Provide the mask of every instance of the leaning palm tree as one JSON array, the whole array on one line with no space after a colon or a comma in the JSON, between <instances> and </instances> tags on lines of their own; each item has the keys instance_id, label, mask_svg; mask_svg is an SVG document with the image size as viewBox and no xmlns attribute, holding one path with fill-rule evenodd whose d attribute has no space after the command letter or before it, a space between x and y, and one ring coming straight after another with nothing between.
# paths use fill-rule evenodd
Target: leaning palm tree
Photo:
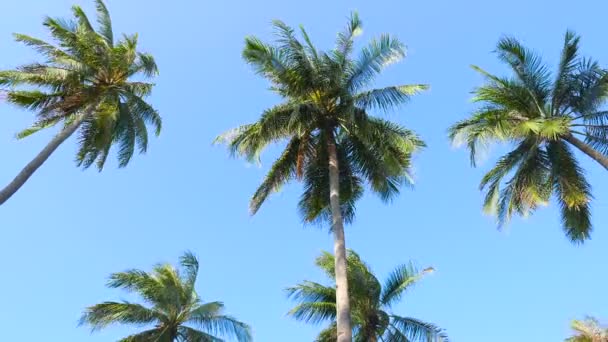
<instances>
[{"instance_id":1,"label":"leaning palm tree","mask_svg":"<svg viewBox=\"0 0 608 342\"><path fill-rule=\"evenodd\" d=\"M354 13L345 31L338 35L336 47L328 52L317 51L305 30L301 29L303 43L297 38L292 28L279 21L274 22L278 37L276 45L266 44L254 37L247 38L243 58L272 83L271 89L284 99L281 103L265 111L258 122L240 127L221 136L217 140L227 142L232 153L246 156L250 160L256 160L267 145L274 142L288 141L286 146L253 196L250 206L252 214L256 213L268 196L293 179L304 180L304 192L299 203L300 210L305 221L330 222L333 234L336 259L338 341L351 341L350 314L348 293L344 223L353 220L356 201L363 194L363 183L367 181L373 191L379 194L382 199L388 200L398 193L400 185L411 182L409 170L412 153L423 146L423 142L411 131L393 123L370 115L373 110L385 111L407 102L411 96L427 87L423 85L400 85L371 90L364 89L386 66L403 58L405 54L405 46L400 42L386 34L363 49L358 59L352 60L353 39L361 32L361 21Z\"/></svg>"},{"instance_id":2,"label":"leaning palm tree","mask_svg":"<svg viewBox=\"0 0 608 342\"><path fill-rule=\"evenodd\" d=\"M49 30L57 45L22 34L15 34L16 40L34 48L45 57L43 62L24 65L15 70L0 71L0 84L10 88L5 95L8 102L37 112L37 120L33 126L17 134L17 138L23 138L43 129L60 124L62 129L47 145L0 193L0 205L12 196L67 138L79 130L78 142L80 147L76 157L78 165L87 168L94 163L100 171L105 164L111 145L118 145L119 166L123 167L128 164L136 148L141 153L146 151L148 144L147 125L152 125L157 136L161 129L161 119L157 111L143 100L152 92L153 84L140 81L157 75L157 66L151 55L137 51L137 35L127 36L115 42L110 16L102 0L95 0L98 17L97 31L79 6L72 7L75 20L68 21L60 19L46 18L43 23Z\"/></svg>"},{"instance_id":3,"label":"leaning palm tree","mask_svg":"<svg viewBox=\"0 0 608 342\"><path fill-rule=\"evenodd\" d=\"M604 167L608 169L608 112L601 109L608 93L608 74L593 60L581 57L578 52L580 38L571 32L567 32L556 76L552 78L547 68L542 63L539 57L512 38L500 39L497 48L498 58L513 70L513 77L501 77L490 74L478 67L473 67L486 77L487 83L475 90L475 101L482 106L469 118L451 126L450 137L455 143L467 143L471 157L471 163L475 166L480 147L494 141L507 141L513 144L513 149L497 161L495 166L482 179L480 188L486 192L484 204L485 210L498 216L499 226L508 221L513 214L526 215L532 212L540 205L547 203L553 194L560 205L563 225L566 235L574 242L581 242L589 238L592 229L589 204L592 197L591 189L572 147L587 155Z\"/></svg>"},{"instance_id":4,"label":"leaning palm tree","mask_svg":"<svg viewBox=\"0 0 608 342\"><path fill-rule=\"evenodd\" d=\"M398 316L390 312L391 307L401 299L402 295L421 279L424 275L433 271L430 267L419 272L412 264L398 266L382 284L355 252L349 250L347 259L348 263L349 295L351 301L352 323L354 341L365 342L390 341L394 342L419 341L431 342L436 341L447 341L447 337L443 331L434 325L414 318ZM336 331L336 306L335 302L336 290L334 286L327 286L314 282L306 281L287 290L290 296L300 303L288 313L294 318L310 323L330 322L329 326L320 333L316 341L321 342L335 341ZM333 267L334 255L324 251L315 264L333 280L335 279L335 272Z\"/></svg>"},{"instance_id":5,"label":"leaning palm tree","mask_svg":"<svg viewBox=\"0 0 608 342\"><path fill-rule=\"evenodd\" d=\"M574 320L571 325L572 330L574 331L575 335L565 340L567 342L608 342L608 328L601 325L597 319L591 317L587 317L584 321Z\"/></svg>"},{"instance_id":6,"label":"leaning palm tree","mask_svg":"<svg viewBox=\"0 0 608 342\"><path fill-rule=\"evenodd\" d=\"M120 288L136 293L142 297L147 305L130 302L106 302L87 308L81 319L81 324L89 325L95 330L107 327L112 324L121 324L141 326L152 326L147 330L121 339L122 342L146 342L150 341L165 342L218 342L225 341L220 337L235 338L239 341L251 341L250 327L232 317L223 314L224 305L220 302L202 302L195 289L195 283L199 269L198 261L194 255L188 252L180 258L181 270L176 269L169 264L156 265L151 273L136 269L110 275L108 286L112 288Z\"/></svg>"}]
</instances>

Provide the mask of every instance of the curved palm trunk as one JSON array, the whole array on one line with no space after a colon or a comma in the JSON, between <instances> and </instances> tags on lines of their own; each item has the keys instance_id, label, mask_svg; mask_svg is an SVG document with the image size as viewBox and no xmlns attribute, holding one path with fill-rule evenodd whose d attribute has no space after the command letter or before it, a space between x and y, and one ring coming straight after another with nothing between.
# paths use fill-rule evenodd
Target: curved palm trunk
<instances>
[{"instance_id":1,"label":"curved palm trunk","mask_svg":"<svg viewBox=\"0 0 608 342\"><path fill-rule=\"evenodd\" d=\"M331 132L328 138L329 170L330 202L330 207L332 215L332 229L334 236L334 247L335 269L336 286L337 324L337 342L352 342L352 335L350 309L350 304L348 294L347 263L344 228L340 205L339 184L339 167L335 139Z\"/></svg>"},{"instance_id":2,"label":"curved palm trunk","mask_svg":"<svg viewBox=\"0 0 608 342\"><path fill-rule=\"evenodd\" d=\"M564 139L571 144L581 151L586 154L608 170L608 157L607 157L584 142L570 134L565 137Z\"/></svg>"},{"instance_id":3,"label":"curved palm trunk","mask_svg":"<svg viewBox=\"0 0 608 342\"><path fill-rule=\"evenodd\" d=\"M94 110L93 106L83 115L79 115L73 122L58 133L34 159L28 163L10 183L0 191L0 205L4 204L7 200L19 190L33 174L50 156L62 143L74 133L86 118L93 114Z\"/></svg>"}]
</instances>

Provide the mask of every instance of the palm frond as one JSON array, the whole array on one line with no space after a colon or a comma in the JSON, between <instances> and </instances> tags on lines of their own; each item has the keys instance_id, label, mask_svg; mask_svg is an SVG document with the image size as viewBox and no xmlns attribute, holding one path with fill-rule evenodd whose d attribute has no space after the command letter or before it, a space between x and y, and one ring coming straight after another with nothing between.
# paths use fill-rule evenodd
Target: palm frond
<instances>
[{"instance_id":1,"label":"palm frond","mask_svg":"<svg viewBox=\"0 0 608 342\"><path fill-rule=\"evenodd\" d=\"M114 37L111 19L109 12L106 6L102 0L95 0L95 3L97 11L97 19L99 26L99 33L102 35L109 46L113 46L114 42Z\"/></svg>"},{"instance_id":2,"label":"palm frond","mask_svg":"<svg viewBox=\"0 0 608 342\"><path fill-rule=\"evenodd\" d=\"M398 40L393 38L388 35L383 35L378 39L374 39L367 47L363 48L361 54L352 71L350 72L347 83L347 87L352 91L356 91L365 85L370 83L376 75L378 75L385 67L398 61L405 57L405 46Z\"/></svg>"},{"instance_id":3,"label":"palm frond","mask_svg":"<svg viewBox=\"0 0 608 342\"><path fill-rule=\"evenodd\" d=\"M282 186L291 180L295 174L298 162L298 156L301 150L302 140L296 137L293 137L282 154L274 163L264 180L255 192L250 202L250 211L253 215L257 212L262 204L271 193L279 191Z\"/></svg>"},{"instance_id":4,"label":"palm frond","mask_svg":"<svg viewBox=\"0 0 608 342\"><path fill-rule=\"evenodd\" d=\"M580 36L577 36L573 31L567 31L564 38L564 43L558 68L556 80L555 80L551 97L552 99L552 103L553 115L559 114L564 101L572 90L572 74L576 69L578 62L578 53L580 40Z\"/></svg>"},{"instance_id":5,"label":"palm frond","mask_svg":"<svg viewBox=\"0 0 608 342\"><path fill-rule=\"evenodd\" d=\"M201 331L189 327L183 326L178 327L178 334L182 341L187 342L226 342L222 339L214 336Z\"/></svg>"},{"instance_id":6,"label":"palm frond","mask_svg":"<svg viewBox=\"0 0 608 342\"><path fill-rule=\"evenodd\" d=\"M547 149L548 157L552 163L551 177L552 177L557 197L561 207L562 221L567 236L574 242L582 242L590 238L592 227L590 218L591 216L589 204L592 198L590 185L586 180L583 171L576 161L575 157L569 147L564 142L556 141L548 144Z\"/></svg>"},{"instance_id":7,"label":"palm frond","mask_svg":"<svg viewBox=\"0 0 608 342\"><path fill-rule=\"evenodd\" d=\"M349 18L347 26L344 31L339 33L337 38L336 47L334 51L334 57L343 68L347 65L348 57L351 52L353 47L354 39L356 37L362 33L362 22L357 12L352 12Z\"/></svg>"},{"instance_id":8,"label":"palm frond","mask_svg":"<svg viewBox=\"0 0 608 342\"><path fill-rule=\"evenodd\" d=\"M422 321L414 318L391 315L390 317L392 326L408 338L408 341L417 342L415 341L426 342L449 342L448 338L444 331L433 324ZM390 338L386 340L390 340Z\"/></svg>"},{"instance_id":9,"label":"palm frond","mask_svg":"<svg viewBox=\"0 0 608 342\"><path fill-rule=\"evenodd\" d=\"M429 89L429 85L417 84L415 85L408 85L392 86L379 89L375 89L356 94L354 98L356 105L365 109L378 109L384 111L388 111L408 102L412 96L417 94L425 90Z\"/></svg>"},{"instance_id":10,"label":"palm frond","mask_svg":"<svg viewBox=\"0 0 608 342\"><path fill-rule=\"evenodd\" d=\"M127 324L146 325L161 322L164 318L162 314L151 309L145 307L141 305L127 302L117 303L119 302L105 302L88 308L80 319L80 325L90 325L94 331L112 324Z\"/></svg>"},{"instance_id":11,"label":"palm frond","mask_svg":"<svg viewBox=\"0 0 608 342\"><path fill-rule=\"evenodd\" d=\"M399 300L405 291L408 289L421 279L424 275L433 271L433 268L427 268L421 271L417 270L415 266L411 263L398 266L389 276L386 280L382 288L381 302L387 306L391 306L394 302Z\"/></svg>"},{"instance_id":12,"label":"palm frond","mask_svg":"<svg viewBox=\"0 0 608 342\"><path fill-rule=\"evenodd\" d=\"M546 101L550 94L550 90L551 83L549 77L549 73L547 69L543 64L541 59L533 52L521 45L521 43L512 37L505 37L498 42L497 49L497 53L499 58L510 66L531 95L540 113L544 113L543 105Z\"/></svg>"},{"instance_id":13,"label":"palm frond","mask_svg":"<svg viewBox=\"0 0 608 342\"><path fill-rule=\"evenodd\" d=\"M157 341L161 341L163 331L159 327L154 329L148 330L128 336L119 340L118 342L142 342Z\"/></svg>"}]
</instances>

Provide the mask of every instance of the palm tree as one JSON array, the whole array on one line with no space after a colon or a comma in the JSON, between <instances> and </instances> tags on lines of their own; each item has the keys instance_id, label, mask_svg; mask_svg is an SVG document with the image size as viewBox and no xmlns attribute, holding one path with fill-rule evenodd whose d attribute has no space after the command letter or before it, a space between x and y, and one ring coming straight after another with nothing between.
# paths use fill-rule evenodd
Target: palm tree
<instances>
[{"instance_id":1,"label":"palm tree","mask_svg":"<svg viewBox=\"0 0 608 342\"><path fill-rule=\"evenodd\" d=\"M354 341L361 342L371 342L384 341L388 342L425 341L447 341L447 336L435 325L413 318L395 315L390 312L391 307L401 299L402 295L421 279L424 275L433 271L431 267L419 272L412 264L398 265L382 285L370 269L355 252L349 249L347 258L348 264L349 294L350 298L353 322ZM336 331L336 306L335 302L336 290L334 286L327 286L314 282L306 281L287 290L291 297L300 303L288 313L296 319L315 324L330 321L330 325L320 333L316 341L321 342L335 341ZM333 266L335 256L324 251L316 261L316 265L334 281L335 273Z\"/></svg>"},{"instance_id":2,"label":"palm tree","mask_svg":"<svg viewBox=\"0 0 608 342\"><path fill-rule=\"evenodd\" d=\"M484 204L485 210L498 216L499 226L508 221L513 214L526 215L534 211L539 205L547 203L553 193L560 204L562 221L565 233L573 242L581 242L589 238L592 229L589 204L592 197L590 186L571 146L587 155L604 167L608 169L608 112L600 109L608 94L608 74L593 60L578 56L580 37L567 31L556 76L552 78L548 69L537 55L524 47L515 38L502 38L497 45L497 56L512 69L514 77L498 77L474 66L488 82L474 91L474 101L482 105L470 118L457 123L450 128L450 138L457 143L466 143L470 151L472 165L475 166L479 148L491 142L507 141L515 145L511 151L499 159L495 166L482 179L480 188L486 192ZM510 173L512 178L503 181Z\"/></svg>"},{"instance_id":3,"label":"palm tree","mask_svg":"<svg viewBox=\"0 0 608 342\"><path fill-rule=\"evenodd\" d=\"M94 28L82 9L76 5L72 8L75 19L68 21L60 19L46 18L44 24L59 45L55 45L23 34L15 34L16 40L34 48L45 57L45 62L24 65L14 70L0 71L0 85L11 87L5 95L7 101L18 106L37 111L37 120L33 126L17 134L17 138L24 138L40 130L62 123L62 129L48 144L0 193L0 205L12 196L67 138L79 130L78 142L80 146L76 158L78 165L87 168L94 163L101 172L112 145L118 145L119 167L127 166L136 149L141 153L146 151L148 143L147 125L152 125L157 136L161 129L161 119L157 111L143 100L152 92L153 85L139 80L154 77L158 71L154 59L151 55L137 51L137 35L125 36L120 41L115 41L110 17L107 8L101 0L95 0L98 17L98 30Z\"/></svg>"},{"instance_id":4,"label":"palm tree","mask_svg":"<svg viewBox=\"0 0 608 342\"><path fill-rule=\"evenodd\" d=\"M409 171L411 154L423 146L423 142L411 131L391 122L369 115L372 110L386 111L406 102L413 95L428 87L424 85L402 85L370 90L364 89L386 66L402 59L405 54L404 44L386 34L364 47L357 61L351 58L354 38L361 33L361 22L356 13L351 15L347 29L338 35L336 47L328 52L317 51L305 30L301 27L302 43L292 29L281 21L274 22L278 37L276 45L269 45L254 37L247 37L243 55L246 61L272 83L272 90L284 99L281 103L265 111L260 120L252 124L242 126L219 137L217 140L227 142L232 153L246 156L250 160L256 160L264 148L271 143L288 140L287 145L253 196L250 206L252 214L256 213L268 196L293 179L304 180L304 192L298 204L305 222L318 222L329 221L334 235L334 251L336 256L337 308L338 342L351 341L350 314L348 295L344 222L350 222L354 216L356 200L362 196L364 180L384 200L388 200L398 193L400 185L411 182Z\"/></svg>"},{"instance_id":5,"label":"palm tree","mask_svg":"<svg viewBox=\"0 0 608 342\"><path fill-rule=\"evenodd\" d=\"M608 329L600 324L598 320L592 317L588 317L582 321L578 320L574 320L571 325L572 329L575 333L575 335L565 340L567 342L608 342Z\"/></svg>"},{"instance_id":6,"label":"palm tree","mask_svg":"<svg viewBox=\"0 0 608 342\"><path fill-rule=\"evenodd\" d=\"M81 319L81 324L90 325L93 330L104 328L112 324L124 324L140 326L153 325L150 329L121 339L120 342L219 342L224 341L220 336L235 338L239 341L251 341L250 327L232 317L222 314L224 307L223 302L203 302L194 288L199 269L199 263L193 254L186 252L180 259L180 271L168 264L156 265L151 273L135 269L111 275L107 286L111 288L121 288L139 294L148 306L130 302L106 302L87 308ZM191 326L201 327L199 331Z\"/></svg>"}]
</instances>

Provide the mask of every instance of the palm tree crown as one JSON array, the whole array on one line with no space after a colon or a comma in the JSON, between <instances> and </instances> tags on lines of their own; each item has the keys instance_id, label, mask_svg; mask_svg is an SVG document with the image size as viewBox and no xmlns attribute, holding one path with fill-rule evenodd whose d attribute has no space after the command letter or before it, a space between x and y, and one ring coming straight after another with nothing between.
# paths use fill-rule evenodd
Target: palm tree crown
<instances>
[{"instance_id":1,"label":"palm tree crown","mask_svg":"<svg viewBox=\"0 0 608 342\"><path fill-rule=\"evenodd\" d=\"M220 337L236 338L237 341L251 341L250 327L232 317L223 314L224 305L220 302L202 302L195 289L195 283L198 273L199 265L195 256L187 251L180 259L181 269L176 269L169 264L156 265L151 273L135 269L111 275L107 286L113 288L121 288L136 293L142 297L147 305L128 302L106 302L87 308L81 319L81 324L89 325L95 330L107 327L112 324L123 324L152 327L148 330L132 335L120 340L126 342L154 341L163 342L218 342L225 341Z\"/></svg>"},{"instance_id":2,"label":"palm tree crown","mask_svg":"<svg viewBox=\"0 0 608 342\"><path fill-rule=\"evenodd\" d=\"M318 51L312 44L305 30L301 29L303 43L296 36L293 29L278 20L273 23L277 33L277 45L268 45L254 37L247 38L243 58L272 83L271 89L282 97L283 102L265 111L258 122L242 126L219 137L220 141L226 141L233 153L246 156L250 160L256 160L267 144L288 140L287 145L252 198L250 209L255 214L270 193L277 191L290 180L301 179L304 183L304 190L299 205L305 221L330 218L330 200L328 154L328 142L335 143L338 157L341 207L344 219L348 221L353 218L355 201L362 195L364 181L368 182L373 190L386 200L398 193L400 184L412 182L409 172L411 154L423 146L423 142L411 131L391 122L369 115L371 110L386 111L406 102L415 94L428 87L424 85L402 85L370 90L364 90L385 67L402 59L405 54L405 46L400 42L386 34L363 49L358 59L352 60L353 39L361 33L361 23L357 15L353 14L345 31L338 35L336 47L328 52Z\"/></svg>"},{"instance_id":3,"label":"palm tree crown","mask_svg":"<svg viewBox=\"0 0 608 342\"><path fill-rule=\"evenodd\" d=\"M567 342L608 342L608 329L600 324L598 320L592 317L588 317L582 321L578 320L574 320L571 325L573 332L574 330L575 335L565 340Z\"/></svg>"},{"instance_id":4,"label":"palm tree crown","mask_svg":"<svg viewBox=\"0 0 608 342\"><path fill-rule=\"evenodd\" d=\"M348 250L348 259L349 294L351 302L354 341L359 342L381 341L392 342L421 341L448 341L446 335L434 325L414 318L398 316L391 313L390 308L400 300L403 294L422 278L427 273L432 272L432 267L419 272L412 264L398 266L382 284L355 252ZM335 301L336 291L334 286L327 286L314 282L306 281L298 285L287 289L289 296L300 303L288 313L294 318L310 323L331 322L330 326L322 331L317 338L317 342L328 342L335 341L336 330L334 321L336 316L336 306ZM334 280L334 256L325 251L316 261L317 266Z\"/></svg>"},{"instance_id":5,"label":"palm tree crown","mask_svg":"<svg viewBox=\"0 0 608 342\"><path fill-rule=\"evenodd\" d=\"M43 22L57 43L56 45L22 34L15 34L16 40L34 48L46 58L44 62L25 65L17 69L0 72L0 84L12 87L7 94L7 101L21 107L37 111L37 120L32 127L18 133L17 137L22 138L40 130L61 123L67 127L78 121L79 135L78 140L80 147L76 157L78 165L86 168L94 164L101 170L104 165L111 146L117 144L119 166L127 166L136 148L140 152L145 152L148 145L147 125L152 125L157 136L161 129L161 118L155 109L143 99L151 93L154 84L141 81L156 75L158 71L154 58L149 54L137 51L137 35L125 36L116 42L108 10L101 0L96 0L98 26L96 30L80 6L73 6L74 20L47 18Z\"/></svg>"},{"instance_id":6,"label":"palm tree crown","mask_svg":"<svg viewBox=\"0 0 608 342\"><path fill-rule=\"evenodd\" d=\"M45 62L25 65L15 70L0 71L0 85L11 86L6 96L9 102L37 112L37 120L33 126L19 133L17 137L22 138L48 127L63 123L63 128L17 175L7 186L0 190L0 205L14 195L65 140L79 130L79 148L76 159L79 166L86 168L95 163L99 171L103 168L112 145L117 144L119 148L118 153L119 167L127 166L137 146L138 152L146 152L148 144L147 124L151 124L159 135L161 128L161 118L155 109L143 100L151 92L154 84L132 80L136 77L149 78L157 74L157 66L152 56L137 51L137 35L124 36L122 40L115 42L110 16L102 0L95 0L98 14L98 30L94 28L82 9L77 6L72 7L75 20L70 21L48 18L43 22L59 45L17 33L16 39L34 48L46 58Z\"/></svg>"},{"instance_id":7,"label":"palm tree crown","mask_svg":"<svg viewBox=\"0 0 608 342\"><path fill-rule=\"evenodd\" d=\"M471 153L471 161L474 166L479 148L492 141L508 141L514 144L514 148L500 159L492 169L483 177L480 187L486 192L484 204L485 211L496 214L501 225L509 220L513 214L526 215L532 212L540 205L548 202L553 193L560 204L563 224L566 235L573 241L582 241L589 238L592 227L590 213L591 188L570 146L574 146L608 169L608 111L600 110L608 92L608 75L597 62L579 56L579 37L567 31L556 76L552 77L537 55L512 38L500 39L497 48L498 58L512 69L514 77L508 78L495 76L477 67L473 67L486 77L487 83L475 90L475 101L482 105L471 117L456 124L450 129L450 138L457 143L466 143ZM585 141L580 140L575 136L582 136Z\"/></svg>"}]
</instances>

